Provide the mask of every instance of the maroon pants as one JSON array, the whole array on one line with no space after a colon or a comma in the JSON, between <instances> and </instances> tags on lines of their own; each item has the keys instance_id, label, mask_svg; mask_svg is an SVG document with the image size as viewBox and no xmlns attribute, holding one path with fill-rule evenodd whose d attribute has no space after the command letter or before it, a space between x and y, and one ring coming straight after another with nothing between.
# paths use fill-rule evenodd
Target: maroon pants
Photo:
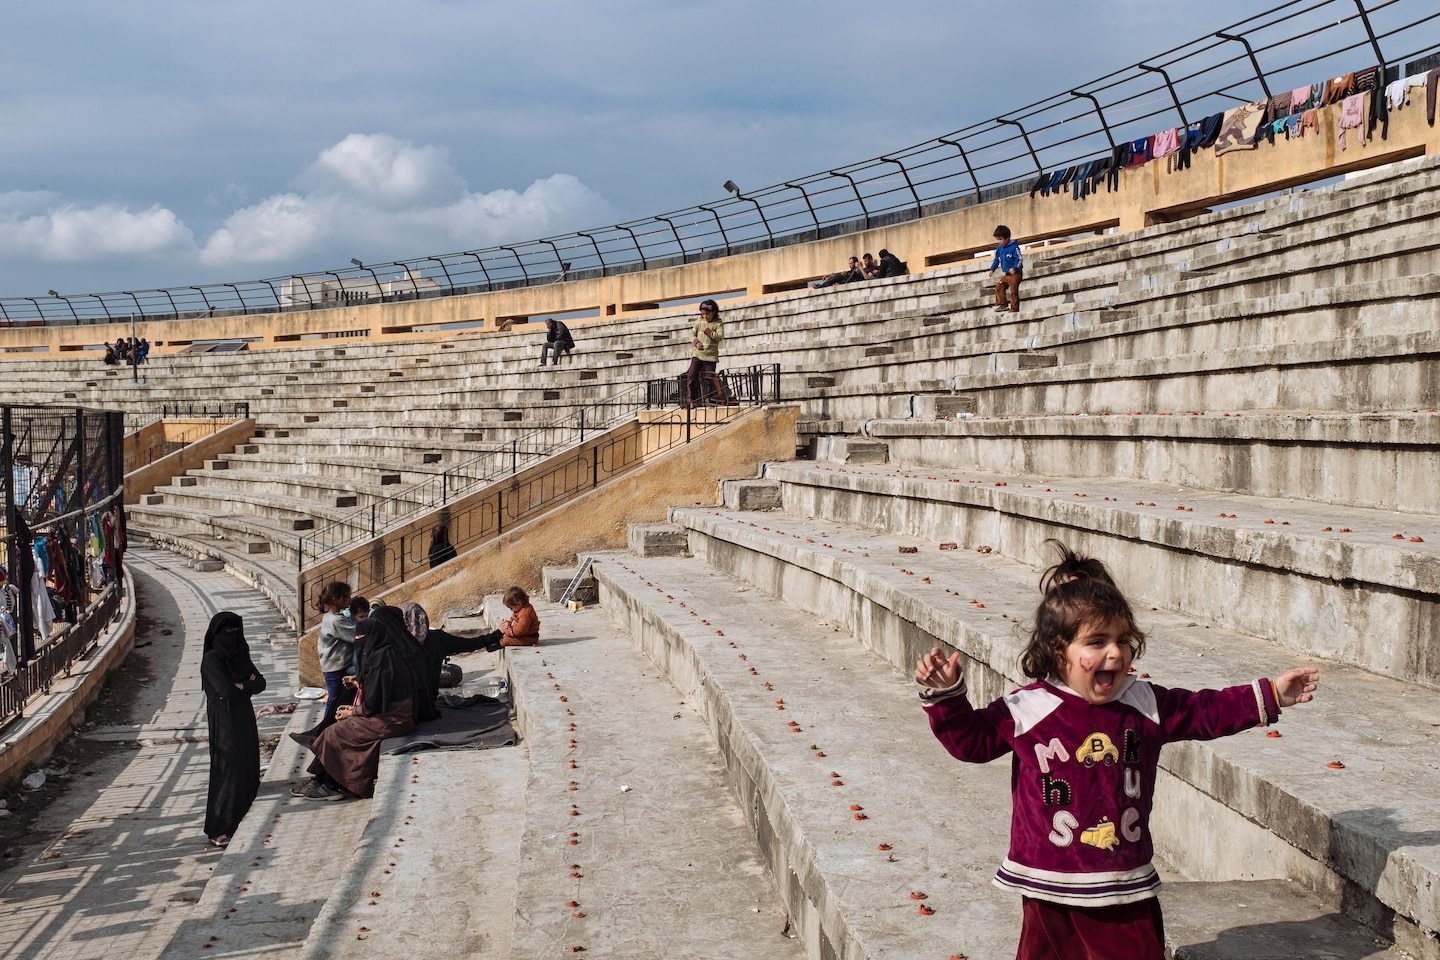
<instances>
[{"instance_id":1,"label":"maroon pants","mask_svg":"<svg viewBox=\"0 0 1440 960\"><path fill-rule=\"evenodd\" d=\"M1165 960L1163 919L1158 899L1152 898L1125 905L1091 908L1073 907L1025 897L1023 901L1023 920L1017 960Z\"/></svg>"}]
</instances>

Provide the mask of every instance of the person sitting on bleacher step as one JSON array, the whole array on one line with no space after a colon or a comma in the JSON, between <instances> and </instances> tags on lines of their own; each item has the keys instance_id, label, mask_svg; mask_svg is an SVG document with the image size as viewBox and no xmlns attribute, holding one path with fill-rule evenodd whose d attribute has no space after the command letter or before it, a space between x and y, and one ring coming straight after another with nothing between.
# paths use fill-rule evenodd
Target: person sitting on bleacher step
<instances>
[{"instance_id":1,"label":"person sitting on bleacher step","mask_svg":"<svg viewBox=\"0 0 1440 960\"><path fill-rule=\"evenodd\" d=\"M545 322L547 330L547 336L541 352L540 363L542 367L547 365L547 353L557 366L562 355L571 352L575 345L572 335L564 323L549 317Z\"/></svg>"}]
</instances>

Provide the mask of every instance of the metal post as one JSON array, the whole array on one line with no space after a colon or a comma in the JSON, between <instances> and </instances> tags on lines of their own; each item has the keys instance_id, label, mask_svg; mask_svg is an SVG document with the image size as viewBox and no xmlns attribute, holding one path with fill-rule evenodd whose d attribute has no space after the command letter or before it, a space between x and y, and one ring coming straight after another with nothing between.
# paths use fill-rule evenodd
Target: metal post
<instances>
[{"instance_id":1,"label":"metal post","mask_svg":"<svg viewBox=\"0 0 1440 960\"><path fill-rule=\"evenodd\" d=\"M602 253L593 235L584 231L576 231L576 234L584 237L590 241L601 266L601 275L603 279L607 274L607 265Z\"/></svg>"},{"instance_id":2,"label":"metal post","mask_svg":"<svg viewBox=\"0 0 1440 960\"><path fill-rule=\"evenodd\" d=\"M448 503L448 471L442 471L441 477L442 485L442 505Z\"/></svg>"},{"instance_id":3,"label":"metal post","mask_svg":"<svg viewBox=\"0 0 1440 960\"><path fill-rule=\"evenodd\" d=\"M996 122L1001 124L1012 125L1018 128L1036 167L1037 173L1043 174L1045 171L1031 142L1023 126L1019 121L1002 118L996 118Z\"/></svg>"},{"instance_id":4,"label":"metal post","mask_svg":"<svg viewBox=\"0 0 1440 960\"><path fill-rule=\"evenodd\" d=\"M682 261L688 256L687 252L674 224L670 219L662 216L658 216L654 219L665 222L669 226L676 241L681 251Z\"/></svg>"},{"instance_id":5,"label":"metal post","mask_svg":"<svg viewBox=\"0 0 1440 960\"><path fill-rule=\"evenodd\" d=\"M503 490L496 489L496 511L497 535L503 532Z\"/></svg>"},{"instance_id":6,"label":"metal post","mask_svg":"<svg viewBox=\"0 0 1440 960\"><path fill-rule=\"evenodd\" d=\"M454 289L453 281L443 261L437 257L427 257L426 260L433 262L440 266L442 273L446 277L447 286L450 290Z\"/></svg>"},{"instance_id":7,"label":"metal post","mask_svg":"<svg viewBox=\"0 0 1440 960\"><path fill-rule=\"evenodd\" d=\"M1213 35L1222 40L1242 43L1250 60L1256 76L1268 101L1273 96L1250 43L1246 37L1229 34L1221 30Z\"/></svg>"},{"instance_id":8,"label":"metal post","mask_svg":"<svg viewBox=\"0 0 1440 960\"><path fill-rule=\"evenodd\" d=\"M36 310L42 325L44 324L45 320L43 309L39 307L37 298L33 297L25 297L21 299L29 301Z\"/></svg>"},{"instance_id":9,"label":"metal post","mask_svg":"<svg viewBox=\"0 0 1440 960\"><path fill-rule=\"evenodd\" d=\"M538 242L546 244L550 247L560 269L560 276L563 278L568 271L555 243L551 240L547 239L543 239Z\"/></svg>"},{"instance_id":10,"label":"metal post","mask_svg":"<svg viewBox=\"0 0 1440 960\"><path fill-rule=\"evenodd\" d=\"M1362 0L1354 0L1357 9L1378 62L1381 67L1381 73L1378 83L1378 89L1374 92L1375 96L1382 95L1385 85L1385 78L1384 74L1387 61L1379 45L1378 40L1369 19L1367 10Z\"/></svg>"},{"instance_id":11,"label":"metal post","mask_svg":"<svg viewBox=\"0 0 1440 960\"><path fill-rule=\"evenodd\" d=\"M7 327L11 322L8 313L4 307L3 302L0 302L0 318L3 318Z\"/></svg>"},{"instance_id":12,"label":"metal post","mask_svg":"<svg viewBox=\"0 0 1440 960\"><path fill-rule=\"evenodd\" d=\"M281 298L279 293L271 280L261 280L271 292L272 298L275 302L275 307L278 312L282 309Z\"/></svg>"},{"instance_id":13,"label":"metal post","mask_svg":"<svg viewBox=\"0 0 1440 960\"><path fill-rule=\"evenodd\" d=\"M579 442L583 444L585 436L585 412L583 407L578 411L579 433Z\"/></svg>"},{"instance_id":14,"label":"metal post","mask_svg":"<svg viewBox=\"0 0 1440 960\"><path fill-rule=\"evenodd\" d=\"M634 232L629 226L617 225L617 229L623 230L629 234L636 248L641 260L642 269L648 269L648 262L643 249L638 240Z\"/></svg>"},{"instance_id":15,"label":"metal post","mask_svg":"<svg viewBox=\"0 0 1440 960\"><path fill-rule=\"evenodd\" d=\"M827 172L832 176L842 177L850 183L864 214L865 229L869 229L871 225L871 217L862 195L854 179L848 174L832 170Z\"/></svg>"},{"instance_id":16,"label":"metal post","mask_svg":"<svg viewBox=\"0 0 1440 960\"><path fill-rule=\"evenodd\" d=\"M502 245L498 248L512 253L515 258L521 270L525 280L527 287L530 281L528 271L518 253L512 247Z\"/></svg>"},{"instance_id":17,"label":"metal post","mask_svg":"<svg viewBox=\"0 0 1440 960\"><path fill-rule=\"evenodd\" d=\"M378 296L383 303L385 295L381 288L381 284L375 271L372 267L367 266L363 266L359 268L364 270L372 276L372 281L375 285L377 298Z\"/></svg>"},{"instance_id":18,"label":"metal post","mask_svg":"<svg viewBox=\"0 0 1440 960\"><path fill-rule=\"evenodd\" d=\"M685 441L688 445L691 439L691 427L693 403L689 401L689 398L687 394L687 402L685 406L685 413L686 417L685 424Z\"/></svg>"},{"instance_id":19,"label":"metal post","mask_svg":"<svg viewBox=\"0 0 1440 960\"><path fill-rule=\"evenodd\" d=\"M904 164L898 160L882 156L877 159L881 162L894 164L899 167L915 202L916 217L921 216L922 205L916 189Z\"/></svg>"},{"instance_id":20,"label":"metal post","mask_svg":"<svg viewBox=\"0 0 1440 960\"><path fill-rule=\"evenodd\" d=\"M98 295L90 295L99 302L106 317L107 321L113 321L113 318L102 296Z\"/></svg>"},{"instance_id":21,"label":"metal post","mask_svg":"<svg viewBox=\"0 0 1440 960\"><path fill-rule=\"evenodd\" d=\"M213 306L208 299L208 297L203 289L198 286L192 286L188 288L196 291L201 294L202 300L206 306L207 312L213 315Z\"/></svg>"},{"instance_id":22,"label":"metal post","mask_svg":"<svg viewBox=\"0 0 1440 960\"><path fill-rule=\"evenodd\" d=\"M376 535L377 511L377 504L372 503L370 511L370 537L373 539Z\"/></svg>"},{"instance_id":23,"label":"metal post","mask_svg":"<svg viewBox=\"0 0 1440 960\"><path fill-rule=\"evenodd\" d=\"M725 248L726 256L730 255L731 249L728 239L728 236L724 228L723 223L717 211L711 207L698 203L697 207L710 213L714 219L720 231Z\"/></svg>"},{"instance_id":24,"label":"metal post","mask_svg":"<svg viewBox=\"0 0 1440 960\"><path fill-rule=\"evenodd\" d=\"M1141 63L1137 65L1139 69L1149 72L1159 73L1162 77L1169 92L1183 126L1188 127L1189 125L1181 102L1170 78L1168 73L1165 69Z\"/></svg>"},{"instance_id":25,"label":"metal post","mask_svg":"<svg viewBox=\"0 0 1440 960\"><path fill-rule=\"evenodd\" d=\"M131 356L130 363L132 370L132 383L138 383L138 342L135 315L131 314L130 324ZM143 313L143 309L134 293L129 291L123 291L126 295L130 296L135 305L137 311Z\"/></svg>"},{"instance_id":26,"label":"metal post","mask_svg":"<svg viewBox=\"0 0 1440 960\"><path fill-rule=\"evenodd\" d=\"M774 249L774 236L762 206L759 201L751 197L746 197L737 190L735 195L738 199L751 203L755 208L758 215L767 234L768 243L768 247Z\"/></svg>"},{"instance_id":27,"label":"metal post","mask_svg":"<svg viewBox=\"0 0 1440 960\"><path fill-rule=\"evenodd\" d=\"M511 470L512 476L518 472L518 439L512 439L510 443L511 451Z\"/></svg>"},{"instance_id":28,"label":"metal post","mask_svg":"<svg viewBox=\"0 0 1440 960\"><path fill-rule=\"evenodd\" d=\"M1109 126L1104 116L1099 100L1093 94L1082 92L1078 90L1070 90L1069 93L1073 96L1084 98L1090 101L1099 119L1112 151L1116 148L1116 143Z\"/></svg>"},{"instance_id":29,"label":"metal post","mask_svg":"<svg viewBox=\"0 0 1440 960\"><path fill-rule=\"evenodd\" d=\"M599 446L592 447L592 487L597 487L599 482Z\"/></svg>"},{"instance_id":30,"label":"metal post","mask_svg":"<svg viewBox=\"0 0 1440 960\"><path fill-rule=\"evenodd\" d=\"M236 294L240 302L242 310L242 315L248 315L248 307L239 288L234 283L225 283L221 285L231 288Z\"/></svg>"},{"instance_id":31,"label":"metal post","mask_svg":"<svg viewBox=\"0 0 1440 960\"><path fill-rule=\"evenodd\" d=\"M162 288L160 292L164 293L172 309L172 316L177 320L179 316L179 312L172 295L171 295L170 290L166 288Z\"/></svg>"},{"instance_id":32,"label":"metal post","mask_svg":"<svg viewBox=\"0 0 1440 960\"><path fill-rule=\"evenodd\" d=\"M464 254L473 257L482 271L485 279L487 289L493 289L493 284L487 269L481 257L476 252L468 252Z\"/></svg>"},{"instance_id":33,"label":"metal post","mask_svg":"<svg viewBox=\"0 0 1440 960\"><path fill-rule=\"evenodd\" d=\"M787 182L783 185L788 188L797 190L801 193L815 226L817 237L818 240L820 229L820 221L806 190L803 187L791 182Z\"/></svg>"},{"instance_id":34,"label":"metal post","mask_svg":"<svg viewBox=\"0 0 1440 960\"><path fill-rule=\"evenodd\" d=\"M77 314L72 304L68 298L57 293L55 297L64 301L72 314L73 321L77 324L80 322Z\"/></svg>"}]
</instances>

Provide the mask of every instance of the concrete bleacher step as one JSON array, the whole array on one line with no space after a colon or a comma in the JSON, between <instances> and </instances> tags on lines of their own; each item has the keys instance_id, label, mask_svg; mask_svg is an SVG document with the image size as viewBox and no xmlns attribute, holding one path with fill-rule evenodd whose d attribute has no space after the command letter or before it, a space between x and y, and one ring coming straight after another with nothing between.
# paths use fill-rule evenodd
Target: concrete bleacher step
<instances>
[{"instance_id":1,"label":"concrete bleacher step","mask_svg":"<svg viewBox=\"0 0 1440 960\"><path fill-rule=\"evenodd\" d=\"M334 886L341 880L368 817L369 803L315 803L290 797L290 785L302 779L311 755L282 735L262 780L258 797L215 866L201 896L160 955L161 960L193 960L202 956L295 955L303 943ZM319 704L301 703L286 729L296 731L306 729L320 718Z\"/></svg>"},{"instance_id":2,"label":"concrete bleacher step","mask_svg":"<svg viewBox=\"0 0 1440 960\"><path fill-rule=\"evenodd\" d=\"M797 941L785 936L786 922L757 846L747 838L746 810L726 793L723 758L710 742L702 721L602 612L594 607L574 614L543 602L537 605L545 640L540 648L509 648L504 656L529 757L509 959L526 960L568 955L571 948L585 957L703 960L720 956L796 960L806 955ZM495 597L486 602L492 621L500 614Z\"/></svg>"},{"instance_id":3,"label":"concrete bleacher step","mask_svg":"<svg viewBox=\"0 0 1440 960\"><path fill-rule=\"evenodd\" d=\"M1073 478L1127 477L1133 479L1160 477L1187 488L1326 502L1410 513L1440 514L1440 485L1433 483L1434 450L1440 446L1440 414L1404 410L1361 415L1252 411L1234 413L1144 414L1134 411L1084 416L978 417L874 420L864 425L867 435L888 444L895 461L913 467L947 468L959 463L994 474L1030 473ZM802 428L808 434L856 432L857 423L813 421ZM1387 483L1375 483L1377 446L1383 446Z\"/></svg>"},{"instance_id":4,"label":"concrete bleacher step","mask_svg":"<svg viewBox=\"0 0 1440 960\"><path fill-rule=\"evenodd\" d=\"M1174 744L1164 750L1153 824L1205 824L1205 830L1156 831L1156 853L1191 880L1290 878L1329 910L1366 923L1417 956L1436 957L1435 927L1440 918L1440 848L1426 839L1435 836L1428 798L1440 784L1432 754L1440 713L1431 688L1332 663L1323 665L1323 691L1316 703L1287 711L1277 740L1255 731L1213 742ZM967 675L977 698L992 698L1022 683L1017 660L1037 600L1038 568L1003 556L986 544L978 548L805 516L688 509L672 511L672 519L690 529L695 559L818 617L834 618L897 671L909 671L918 656L934 644L958 649L967 659ZM1156 682L1195 689L1241 683L1304 662L1293 652L1215 624L1137 603L1141 624L1151 635L1149 651L1136 668L1155 674ZM1118 572L1118 580L1139 596L1153 577ZM679 596L670 578L651 577L665 595ZM602 603L608 574L601 567Z\"/></svg>"},{"instance_id":5,"label":"concrete bleacher step","mask_svg":"<svg viewBox=\"0 0 1440 960\"><path fill-rule=\"evenodd\" d=\"M427 955L441 949L452 956L492 960L512 958L511 940L520 834L525 820L527 764L524 748L502 747L482 750L446 750L382 757L374 799L349 805L368 805L368 818L347 865L312 924L299 956L304 960L330 960L336 956L390 958Z\"/></svg>"},{"instance_id":6,"label":"concrete bleacher step","mask_svg":"<svg viewBox=\"0 0 1440 960\"><path fill-rule=\"evenodd\" d=\"M726 755L731 790L754 806L750 821L782 890L811 957L936 957L1005 958L1013 956L1018 932L1019 898L989 883L1006 849L1010 778L1007 761L958 769L933 739L914 695L914 683L835 624L771 599L747 582L725 576L697 559L677 562L610 554L596 562L602 605L620 620L681 692L696 703ZM1161 858L1167 926L1175 955L1220 958L1274 957L1267 949L1281 930L1296 948L1295 929L1305 928L1337 958L1389 956L1368 931L1335 915L1315 897L1284 881L1253 880L1218 897L1219 884L1191 881ZM1258 899L1272 932L1245 929ZM923 893L934 915L921 916L911 891ZM1163 807L1151 823L1165 823Z\"/></svg>"},{"instance_id":7,"label":"concrete bleacher step","mask_svg":"<svg viewBox=\"0 0 1440 960\"><path fill-rule=\"evenodd\" d=\"M1318 656L1353 664L1398 679L1440 687L1440 562L1440 522L1430 516L1182 488L1176 485L1115 478L1077 480L937 468L837 467L799 462L767 464L764 475L781 483L786 511L855 523L879 531L955 541L964 549L987 545L998 553L1043 567L1045 537L1055 536L1105 558L1109 566L1152 603L1261 636L1305 656Z\"/></svg>"}]
</instances>

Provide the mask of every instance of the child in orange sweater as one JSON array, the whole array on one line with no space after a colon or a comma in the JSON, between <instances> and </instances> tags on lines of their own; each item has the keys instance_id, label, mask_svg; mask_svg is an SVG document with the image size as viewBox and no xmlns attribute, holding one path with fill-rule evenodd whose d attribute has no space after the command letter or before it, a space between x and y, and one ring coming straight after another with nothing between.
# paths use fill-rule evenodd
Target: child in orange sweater
<instances>
[{"instance_id":1,"label":"child in orange sweater","mask_svg":"<svg viewBox=\"0 0 1440 960\"><path fill-rule=\"evenodd\" d=\"M503 595L502 600L506 607L512 611L513 616L500 622L499 628L483 638L487 643L487 650L490 643L496 643L500 646L533 646L539 644L539 618L525 590L518 586L512 586Z\"/></svg>"}]
</instances>

